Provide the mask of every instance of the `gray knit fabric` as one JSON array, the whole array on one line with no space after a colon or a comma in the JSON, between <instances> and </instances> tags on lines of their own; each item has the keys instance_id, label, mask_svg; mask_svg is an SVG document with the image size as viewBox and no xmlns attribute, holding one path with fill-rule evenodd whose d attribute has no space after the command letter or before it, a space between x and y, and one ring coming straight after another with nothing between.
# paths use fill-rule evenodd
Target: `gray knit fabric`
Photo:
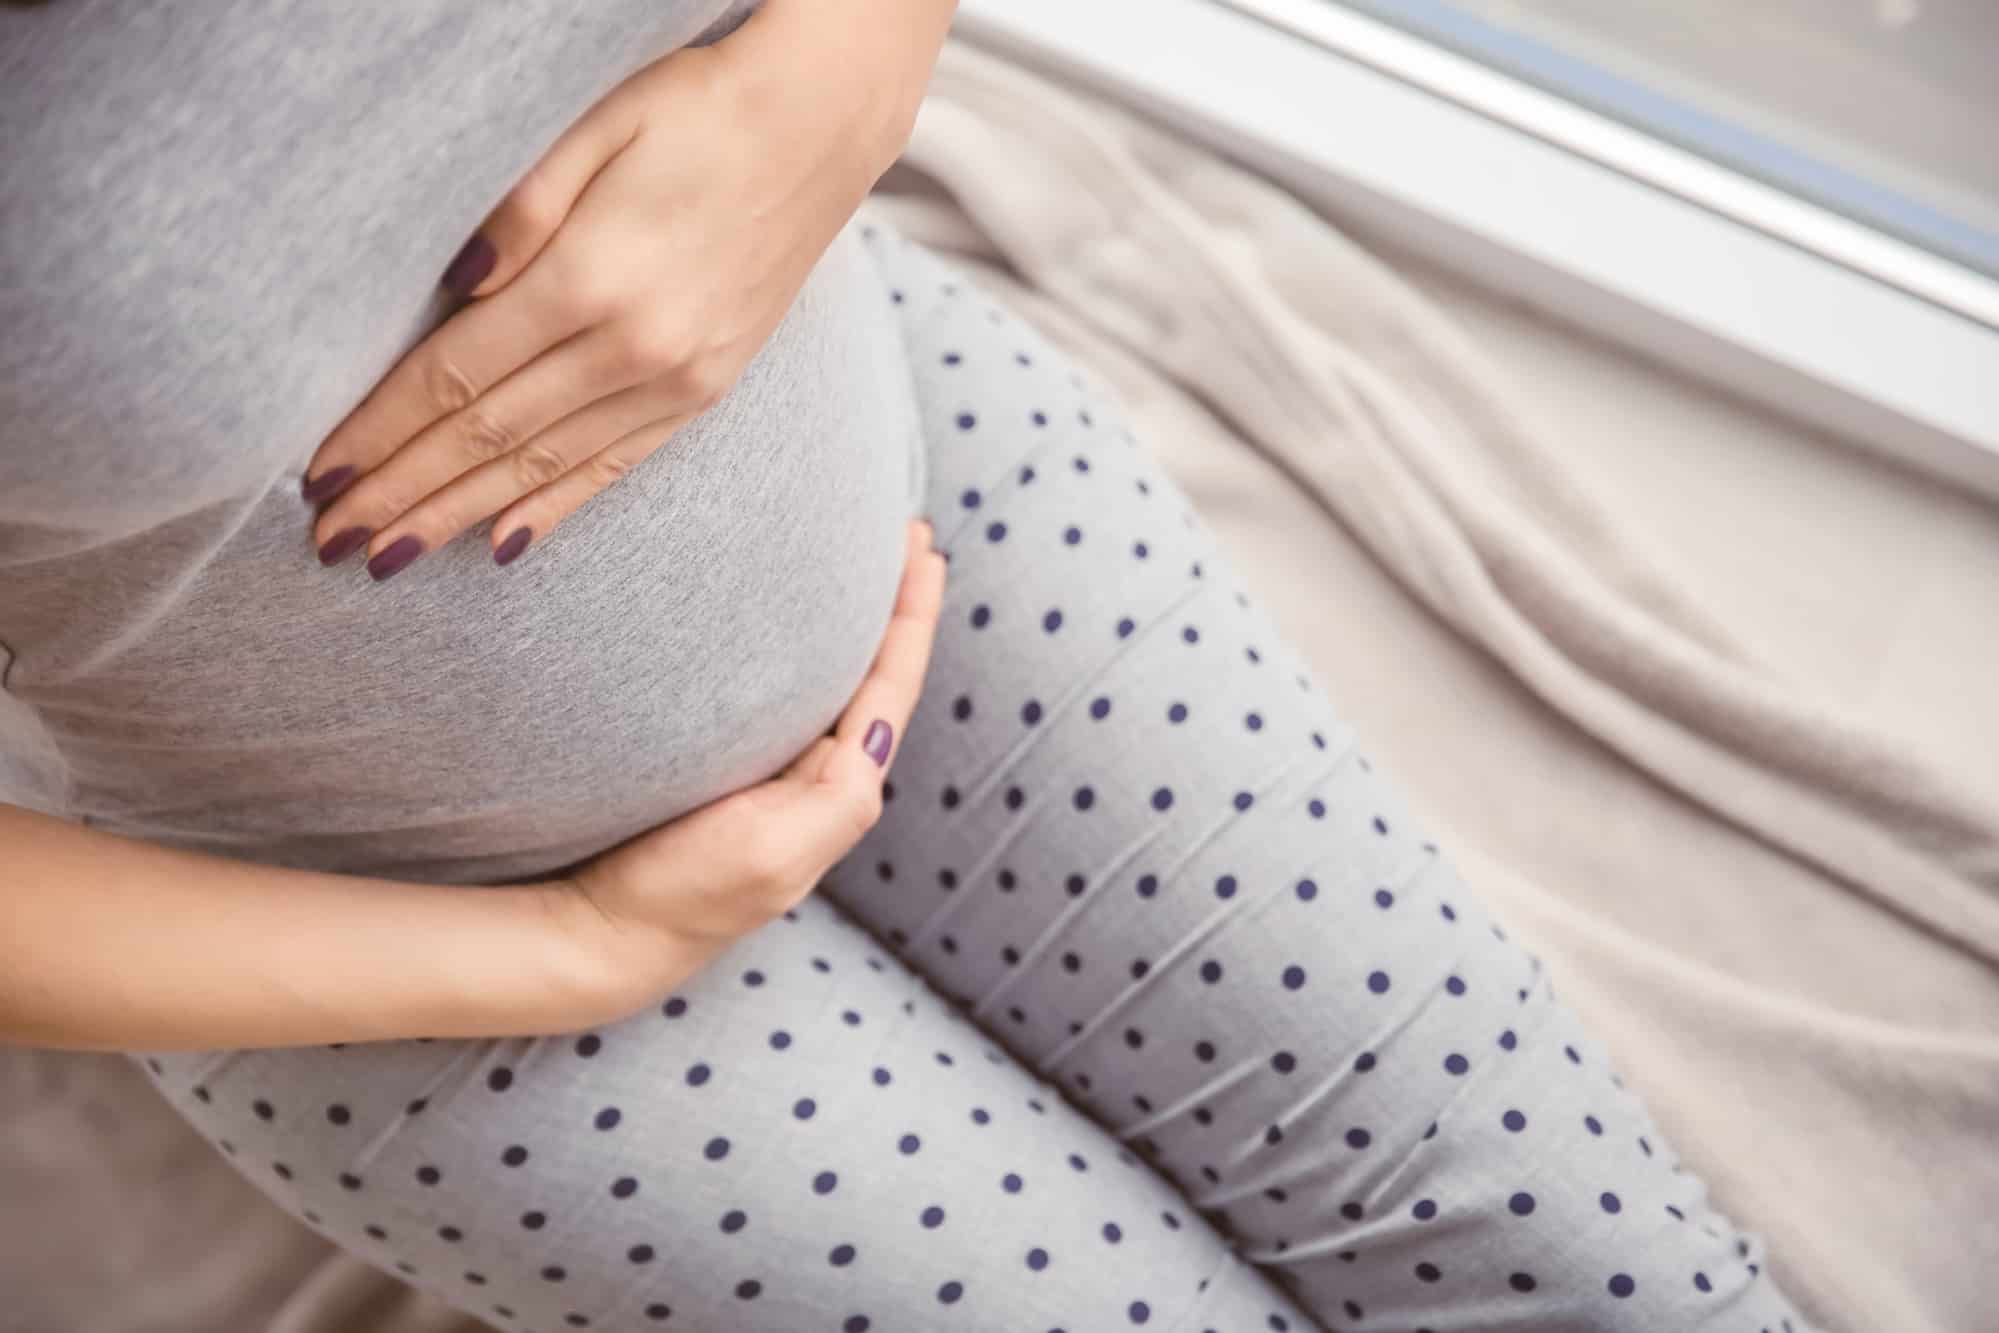
<instances>
[{"instance_id":1,"label":"gray knit fabric","mask_svg":"<svg viewBox=\"0 0 1999 1333\"><path fill-rule=\"evenodd\" d=\"M1542 1333L1805 1332L1767 1273L1762 1241L1722 1217L1532 957L1479 905L1118 416L1054 348L932 257L884 232L880 302L904 312L928 452L927 504L953 566L929 686L903 742L883 820L798 911L747 938L673 994L598 1030L550 1037L155 1055L146 1066L173 1104L274 1200L360 1256L513 1333L581 1328L853 1333L1109 1331Z\"/></svg>"},{"instance_id":2,"label":"gray knit fabric","mask_svg":"<svg viewBox=\"0 0 1999 1333\"><path fill-rule=\"evenodd\" d=\"M152 839L290 865L460 881L509 879L554 869L774 770L837 714L872 656L892 600L921 464L902 349L870 265L849 237L835 244L785 323L727 400L512 567L495 569L484 536L458 540L380 586L353 560L331 571L318 566L297 484L318 442L446 309L436 278L483 216L563 128L627 73L729 16L724 0L353 5L310 0L177 6L65 0L42 11L0 10L0 720L0 797Z\"/></svg>"},{"instance_id":3,"label":"gray knit fabric","mask_svg":"<svg viewBox=\"0 0 1999 1333\"><path fill-rule=\"evenodd\" d=\"M0 26L0 115L11 129L0 179L0 635L10 648L0 794L134 834L263 860L436 879L489 881L559 867L780 764L839 710L874 649L897 577L906 514L929 514L954 567L930 681L893 773L884 819L813 897L653 1006L587 1034L251 1051L135 1053L172 1103L273 1200L361 1256L505 1330L1171 1330L1252 1333L1353 1329L1802 1331L1749 1235L1722 1217L1525 952L1463 886L1121 420L1048 343L914 245L861 231L837 245L762 358L722 405L513 568L495 569L480 542L457 542L384 585L315 564L295 483L320 435L439 313L429 288L461 239L550 136L636 61L708 26L720 6L537 13L538 5L143 9L76 2Z\"/></svg>"}]
</instances>

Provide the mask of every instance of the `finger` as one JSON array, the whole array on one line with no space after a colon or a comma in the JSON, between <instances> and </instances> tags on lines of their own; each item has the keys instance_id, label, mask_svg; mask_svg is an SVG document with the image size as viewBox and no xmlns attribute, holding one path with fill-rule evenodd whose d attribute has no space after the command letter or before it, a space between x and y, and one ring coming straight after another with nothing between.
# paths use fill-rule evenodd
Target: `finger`
<instances>
[{"instance_id":1,"label":"finger","mask_svg":"<svg viewBox=\"0 0 1999 1333\"><path fill-rule=\"evenodd\" d=\"M691 414L653 420L598 451L566 473L495 516L491 529L495 562L508 565L532 545L541 541L561 522L656 451L691 418Z\"/></svg>"},{"instance_id":2,"label":"finger","mask_svg":"<svg viewBox=\"0 0 1999 1333\"><path fill-rule=\"evenodd\" d=\"M362 530L371 533L370 552L378 551L413 529L406 519L425 502L462 477L493 462L500 465L487 475L488 506L458 515L456 526L446 526L443 513L434 513L420 531L428 551L506 503L561 475L588 453L637 424L581 441L559 437L575 453L566 459L551 452L549 430L636 385L640 373L629 364L617 338L600 328L571 338L506 379L471 405L432 424L375 466L323 508L314 521L313 538L322 548L339 534ZM508 488L495 484L500 477L512 483Z\"/></svg>"},{"instance_id":3,"label":"finger","mask_svg":"<svg viewBox=\"0 0 1999 1333\"><path fill-rule=\"evenodd\" d=\"M614 95L603 100L565 131L497 206L447 270L443 285L456 296L488 297L500 291L530 264L560 227L593 177L635 137L639 123L639 105L635 100Z\"/></svg>"},{"instance_id":4,"label":"finger","mask_svg":"<svg viewBox=\"0 0 1999 1333\"><path fill-rule=\"evenodd\" d=\"M931 549L928 524L911 524L908 560L894 611L875 664L842 717L834 736L820 738L777 779L733 794L657 830L601 863L603 874L632 874L639 883L698 865L706 882L729 886L719 902L698 893L682 926L698 935L734 935L795 904L872 826L881 812L883 776L892 757L894 736L905 730L920 692L941 605L946 562ZM868 748L880 725L890 734Z\"/></svg>"},{"instance_id":5,"label":"finger","mask_svg":"<svg viewBox=\"0 0 1999 1333\"><path fill-rule=\"evenodd\" d=\"M828 757L837 744L832 735L819 738L792 762L781 775L783 779L808 784L817 780Z\"/></svg>"},{"instance_id":6,"label":"finger","mask_svg":"<svg viewBox=\"0 0 1999 1333\"><path fill-rule=\"evenodd\" d=\"M418 553L434 550L468 529L502 511L562 477L616 442L651 429L654 450L666 441L675 429L668 397L653 386L639 386L609 395L560 421L517 450L467 471L428 495L365 539L371 554L393 549L406 536L414 539ZM349 530L328 511L316 529L334 533L330 540L339 542L338 534ZM493 530L495 549L522 524L495 522ZM523 539L503 564L518 555L528 539ZM535 530L545 535L548 525Z\"/></svg>"},{"instance_id":7,"label":"finger","mask_svg":"<svg viewBox=\"0 0 1999 1333\"><path fill-rule=\"evenodd\" d=\"M435 422L467 408L512 373L568 339L592 320L590 303L565 290L563 266L541 265L494 299L463 308L407 354L321 444L307 468L303 496L312 503L329 501Z\"/></svg>"},{"instance_id":8,"label":"finger","mask_svg":"<svg viewBox=\"0 0 1999 1333\"><path fill-rule=\"evenodd\" d=\"M893 756L894 740L906 727L920 690L941 603L945 562L929 548L928 525L911 524L909 555L895 608L874 665L842 715L834 735L818 739L776 779L733 793L654 831L645 838L647 854L694 859L718 878L750 861L763 862L762 878L808 878L846 853L878 812L883 774ZM870 753L863 745L877 720L895 733Z\"/></svg>"},{"instance_id":9,"label":"finger","mask_svg":"<svg viewBox=\"0 0 1999 1333\"><path fill-rule=\"evenodd\" d=\"M836 726L834 745L810 790L818 808L815 824L822 842L822 870L847 852L879 815L883 776L893 762L917 702L931 656L946 575L946 562L930 548L928 526L911 536L911 557L877 659Z\"/></svg>"},{"instance_id":10,"label":"finger","mask_svg":"<svg viewBox=\"0 0 1999 1333\"><path fill-rule=\"evenodd\" d=\"M835 738L842 750L867 754L878 767L886 768L912 714L926 672L941 605L946 563L931 547L931 533L928 524L910 524L905 569L894 606L872 665L835 727ZM887 723L891 730L885 747L869 750L877 721ZM838 760L828 762L829 775Z\"/></svg>"},{"instance_id":11,"label":"finger","mask_svg":"<svg viewBox=\"0 0 1999 1333\"><path fill-rule=\"evenodd\" d=\"M775 778L720 798L606 852L571 875L580 884L627 899L644 897L647 888L659 896L679 896L677 928L699 937L729 936L759 926L816 881L816 849L798 848L790 826L802 794L811 786L837 742L827 735L814 742ZM762 879L770 891L755 902L739 888Z\"/></svg>"},{"instance_id":12,"label":"finger","mask_svg":"<svg viewBox=\"0 0 1999 1333\"><path fill-rule=\"evenodd\" d=\"M920 690L936 628L948 566L942 555L933 549L934 532L926 520L910 523L905 569L890 620L867 678L836 726L835 736L861 734L868 721L863 715L873 690L888 689L892 699L906 696L911 707Z\"/></svg>"},{"instance_id":13,"label":"finger","mask_svg":"<svg viewBox=\"0 0 1999 1333\"><path fill-rule=\"evenodd\" d=\"M915 706L928 663L944 584L945 562L929 548L927 529L911 536L911 558L876 663L843 714L834 736L814 745L807 755L823 750L816 776L809 782L778 784L790 788L787 799L772 793L764 807L764 820L783 824L791 874L806 888L849 851L879 818L884 775Z\"/></svg>"}]
</instances>

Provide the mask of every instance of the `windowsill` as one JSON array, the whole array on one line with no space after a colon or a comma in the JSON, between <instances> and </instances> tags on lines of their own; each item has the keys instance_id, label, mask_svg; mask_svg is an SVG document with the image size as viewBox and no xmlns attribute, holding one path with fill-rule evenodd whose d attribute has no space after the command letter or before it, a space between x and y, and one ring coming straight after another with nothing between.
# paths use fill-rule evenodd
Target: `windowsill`
<instances>
[{"instance_id":1,"label":"windowsill","mask_svg":"<svg viewBox=\"0 0 1999 1333\"><path fill-rule=\"evenodd\" d=\"M1795 200L1757 196L1768 188L1699 162L1724 194L1696 203L1702 181L1643 179L1603 163L1608 122L1562 104L1577 122L1532 123L1535 132L1495 119L1526 89L1369 20L1306 0L963 0L960 23L966 35L1068 74L1268 172L1348 225L1554 316L1851 441L1999 498L1999 331L1984 319L1999 309L1999 285ZM1337 21L1310 41L1229 5L1258 8L1312 31L1326 14Z\"/></svg>"}]
</instances>

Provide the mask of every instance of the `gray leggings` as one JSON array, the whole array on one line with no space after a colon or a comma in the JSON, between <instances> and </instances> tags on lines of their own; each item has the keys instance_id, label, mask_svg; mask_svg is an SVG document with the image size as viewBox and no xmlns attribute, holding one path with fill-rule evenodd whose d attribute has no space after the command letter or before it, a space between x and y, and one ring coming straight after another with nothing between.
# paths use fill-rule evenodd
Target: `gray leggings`
<instances>
[{"instance_id":1,"label":"gray leggings","mask_svg":"<svg viewBox=\"0 0 1999 1333\"><path fill-rule=\"evenodd\" d=\"M929 686L893 772L885 818L814 896L655 1006L596 1031L551 1037L139 1056L174 1105L275 1201L342 1246L504 1329L1029 1333L1158 1330L1803 1330L1766 1272L1759 1241L1716 1214L1598 1047L1554 999L1548 974L1479 907L1229 570L1182 496L1052 346L916 246L882 233L870 241L904 325L929 445L928 506L953 572Z\"/></svg>"}]
</instances>

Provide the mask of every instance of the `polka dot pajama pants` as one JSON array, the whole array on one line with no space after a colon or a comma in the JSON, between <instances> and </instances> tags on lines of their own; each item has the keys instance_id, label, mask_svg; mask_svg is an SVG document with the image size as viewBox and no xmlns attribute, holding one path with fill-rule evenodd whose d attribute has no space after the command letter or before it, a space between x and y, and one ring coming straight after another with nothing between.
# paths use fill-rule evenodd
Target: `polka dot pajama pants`
<instances>
[{"instance_id":1,"label":"polka dot pajama pants","mask_svg":"<svg viewBox=\"0 0 1999 1333\"><path fill-rule=\"evenodd\" d=\"M814 895L654 1007L592 1032L554 1037L142 1056L167 1097L270 1197L342 1246L506 1330L769 1330L780 1333L1414 1330L1804 1330L1763 1269L1760 1242L1717 1214L1595 1044L1554 1000L1546 972L1479 907L1228 568L1180 494L1055 349L920 249L884 232L870 242L905 321L928 443L928 509L953 568L928 688L893 771L883 820Z\"/></svg>"}]
</instances>

